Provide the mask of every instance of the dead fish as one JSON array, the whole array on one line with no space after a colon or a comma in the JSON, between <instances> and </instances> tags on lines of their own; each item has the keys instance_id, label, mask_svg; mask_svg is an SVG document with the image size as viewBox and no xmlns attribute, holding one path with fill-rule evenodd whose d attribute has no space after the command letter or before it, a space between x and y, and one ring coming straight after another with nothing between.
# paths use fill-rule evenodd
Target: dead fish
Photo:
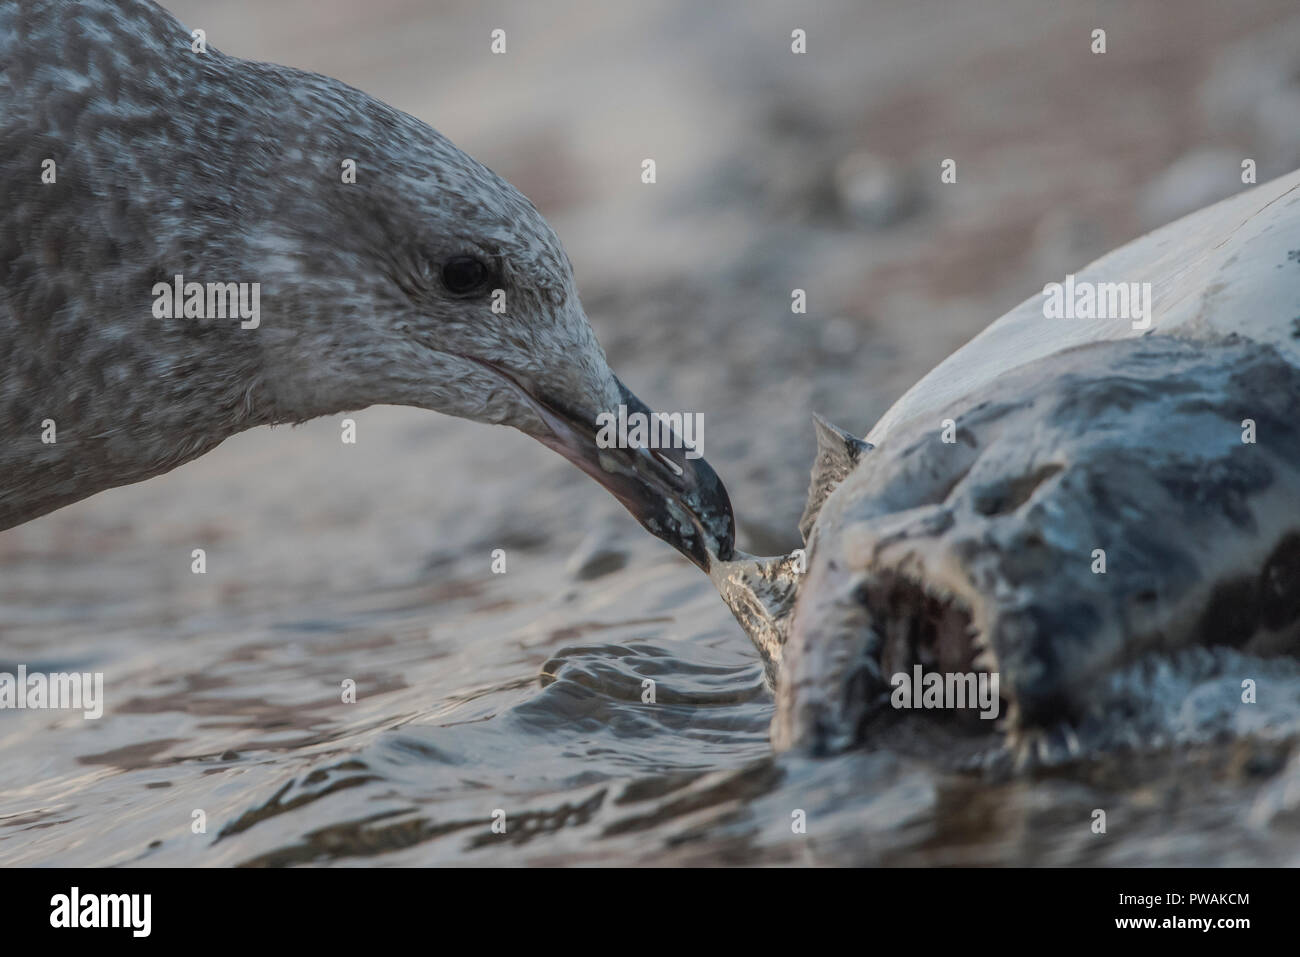
<instances>
[{"instance_id":1,"label":"dead fish","mask_svg":"<svg viewBox=\"0 0 1300 957\"><path fill-rule=\"evenodd\" d=\"M806 573L787 556L714 564L714 581L763 656L777 690L772 745L823 753L861 744L874 721L888 720L898 674L995 675L1003 711L997 724L1007 746L1022 762L1027 754L1078 753L1080 728L1097 714L1107 676L1135 663L1196 649L1258 657L1300 654L1300 178L1299 172L1251 189L1129 243L1069 278L1069 287L1109 295L1122 285L1146 297L1147 315L1053 317L1052 285L1000 319L908 390L862 441L819 422L819 451L801 529L806 541Z\"/></svg>"}]
</instances>

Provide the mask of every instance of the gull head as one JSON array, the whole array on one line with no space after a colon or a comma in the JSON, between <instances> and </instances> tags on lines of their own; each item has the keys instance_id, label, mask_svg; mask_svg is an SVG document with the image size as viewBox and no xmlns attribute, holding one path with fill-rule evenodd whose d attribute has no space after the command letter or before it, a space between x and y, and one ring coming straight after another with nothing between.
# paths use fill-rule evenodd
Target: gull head
<instances>
[{"instance_id":1,"label":"gull head","mask_svg":"<svg viewBox=\"0 0 1300 957\"><path fill-rule=\"evenodd\" d=\"M571 264L554 230L525 196L427 125L336 81L297 74L288 89L301 108L267 117L281 142L292 145L280 156L282 183L267 221L274 226L250 231L247 255L262 278L264 379L280 420L297 420L373 404L409 405L521 430L564 456L616 496L641 524L707 571L714 557L730 558L735 533L731 508L723 483L702 457L665 429L655 448L602 441L600 424L618 413L653 415L612 372L579 300ZM311 118L286 134L295 114Z\"/></svg>"}]
</instances>

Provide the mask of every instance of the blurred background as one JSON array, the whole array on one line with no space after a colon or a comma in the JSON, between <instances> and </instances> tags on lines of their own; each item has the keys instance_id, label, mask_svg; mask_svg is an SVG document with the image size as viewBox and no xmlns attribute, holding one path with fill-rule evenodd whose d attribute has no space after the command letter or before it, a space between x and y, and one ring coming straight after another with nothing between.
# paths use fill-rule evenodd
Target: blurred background
<instances>
[{"instance_id":1,"label":"blurred background","mask_svg":"<svg viewBox=\"0 0 1300 957\"><path fill-rule=\"evenodd\" d=\"M1088 805L1097 795L1052 784L989 793L898 758L857 756L851 767L772 759L765 743L771 706L748 642L697 570L645 533L595 484L525 436L406 409L374 408L357 414L358 444L341 445L337 419L244 434L171 474L86 501L0 535L0 660L107 672L108 714L93 725L67 716L0 713L0 862L151 863L726 861L909 863L1149 861L1152 847L1080 845L1035 808ZM1241 188L1241 160L1255 159L1260 182L1300 166L1300 10L1293 0L853 2L423 2L416 0L170 0L165 6L222 52L330 74L426 121L523 190L555 226L573 260L586 309L618 375L654 409L704 413L704 452L730 488L742 548L763 555L794 548L813 449L813 410L861 436L914 380L1006 310L1116 245ZM1248 861L1295 853L1267 839L1275 797L1251 794L1255 832L1224 823L1241 815L1187 801L1185 841L1162 844L1158 859L1177 864L1237 853ZM529 838L492 843L480 822L498 805L522 809ZM816 804L841 827L791 842L788 807ZM656 674L670 707L639 712L640 681ZM1133 808L1155 836L1168 803ZM207 837L190 832L191 811L203 807L211 823ZM339 681L358 681L358 704L338 704ZM952 824L953 795L981 811ZM207 549L207 575L190 573L191 549ZM494 548L507 551L507 574L489 573ZM506 30L507 53L490 54L490 32ZM807 291L807 315L791 314L793 289ZM807 53L790 52L793 29L807 31ZM656 160L657 183L640 182L644 158ZM940 182L943 160L956 160L956 183ZM1106 30L1106 53L1091 52L1095 28Z\"/></svg>"}]
</instances>

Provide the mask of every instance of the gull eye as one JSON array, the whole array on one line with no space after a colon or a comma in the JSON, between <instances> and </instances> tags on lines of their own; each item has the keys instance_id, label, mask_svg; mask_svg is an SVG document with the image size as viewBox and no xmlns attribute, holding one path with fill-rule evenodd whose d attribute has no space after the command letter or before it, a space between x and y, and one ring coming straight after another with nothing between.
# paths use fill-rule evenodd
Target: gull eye
<instances>
[{"instance_id":1,"label":"gull eye","mask_svg":"<svg viewBox=\"0 0 1300 957\"><path fill-rule=\"evenodd\" d=\"M455 295L462 296L480 291L487 285L490 273L487 266L477 258L470 256L456 256L446 261L442 266L441 275L442 281L448 291Z\"/></svg>"}]
</instances>

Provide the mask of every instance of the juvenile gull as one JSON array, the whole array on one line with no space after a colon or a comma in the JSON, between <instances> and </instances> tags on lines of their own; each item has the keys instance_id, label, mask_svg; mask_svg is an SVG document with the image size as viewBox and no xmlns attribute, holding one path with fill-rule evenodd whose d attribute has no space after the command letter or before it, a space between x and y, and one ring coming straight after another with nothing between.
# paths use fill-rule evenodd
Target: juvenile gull
<instances>
[{"instance_id":1,"label":"juvenile gull","mask_svg":"<svg viewBox=\"0 0 1300 957\"><path fill-rule=\"evenodd\" d=\"M611 372L579 302L569 260L550 226L524 196L424 123L332 78L192 48L191 31L148 0L22 0L0 6L0 530L110 488L147 479L207 452L232 434L258 425L297 422L376 404L410 405L519 429L559 452L613 493L644 526L702 567L732 552L733 520L725 489L708 464L679 450L601 449L596 442L597 415L619 408L649 413ZM158 318L156 290L178 283L246 283L244 304L257 303L257 318ZM342 174L348 159L356 162L355 183Z\"/></svg>"}]
</instances>

